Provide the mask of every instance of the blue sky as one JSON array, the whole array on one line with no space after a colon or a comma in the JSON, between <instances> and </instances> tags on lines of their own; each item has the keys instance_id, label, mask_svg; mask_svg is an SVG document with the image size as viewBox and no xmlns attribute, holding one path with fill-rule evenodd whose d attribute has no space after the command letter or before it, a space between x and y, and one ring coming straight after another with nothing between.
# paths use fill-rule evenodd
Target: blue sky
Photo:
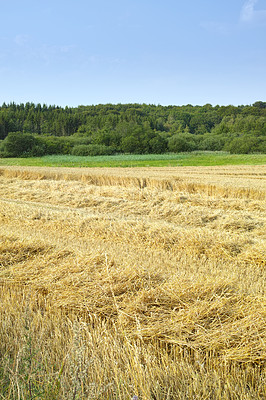
<instances>
[{"instance_id":1,"label":"blue sky","mask_svg":"<svg viewBox=\"0 0 266 400\"><path fill-rule=\"evenodd\" d=\"M47 0L43 1L37 0L0 0L0 102L30 102L72 106L105 103L143 103L168 105L199 104L228 105L251 104L258 100L266 101L266 0L163 0Z\"/></svg>"}]
</instances>

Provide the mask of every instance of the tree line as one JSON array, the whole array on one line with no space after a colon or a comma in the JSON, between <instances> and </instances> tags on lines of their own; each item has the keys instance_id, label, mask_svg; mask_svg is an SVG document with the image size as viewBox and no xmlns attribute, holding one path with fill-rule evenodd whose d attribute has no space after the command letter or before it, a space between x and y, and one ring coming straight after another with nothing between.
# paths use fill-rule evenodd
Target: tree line
<instances>
[{"instance_id":1,"label":"tree line","mask_svg":"<svg viewBox=\"0 0 266 400\"><path fill-rule=\"evenodd\" d=\"M4 157L37 156L48 154L98 155L102 154L127 153L143 154L148 153L183 152L197 150L204 150L217 151L224 150L234 153L266 152L266 102L258 101L251 105L231 106L213 106L209 104L202 106L185 105L181 106L169 106L138 104L104 104L63 108L58 106L32 103L20 104L12 103L0 106L0 155Z\"/></svg>"}]
</instances>

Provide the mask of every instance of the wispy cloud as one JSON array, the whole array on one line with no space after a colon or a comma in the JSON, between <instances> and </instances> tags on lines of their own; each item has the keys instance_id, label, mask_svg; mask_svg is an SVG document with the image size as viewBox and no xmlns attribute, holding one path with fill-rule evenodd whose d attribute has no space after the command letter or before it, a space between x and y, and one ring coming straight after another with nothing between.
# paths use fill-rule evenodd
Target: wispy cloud
<instances>
[{"instance_id":1,"label":"wispy cloud","mask_svg":"<svg viewBox=\"0 0 266 400\"><path fill-rule=\"evenodd\" d=\"M240 19L241 22L246 23L255 23L257 24L266 23L266 10L264 9L259 10L255 9L255 5L260 2L257 0L247 0L244 4L241 10Z\"/></svg>"},{"instance_id":2,"label":"wispy cloud","mask_svg":"<svg viewBox=\"0 0 266 400\"><path fill-rule=\"evenodd\" d=\"M222 35L229 35L235 31L239 25L239 20L241 25L258 26L266 25L266 9L258 9L260 0L246 0L243 5L240 12L240 16L238 22L236 19L235 23L231 23L214 21L201 22L200 26L204 29L211 33Z\"/></svg>"},{"instance_id":3,"label":"wispy cloud","mask_svg":"<svg viewBox=\"0 0 266 400\"><path fill-rule=\"evenodd\" d=\"M37 45L32 39L29 35L23 34L17 34L13 39L13 44L15 44L15 47L10 47L9 51L9 55L10 55L21 60L31 60L32 62L41 61L44 65L48 66L52 63L62 60L66 60L67 58L72 56L76 49L76 46L72 45L55 45L41 44Z\"/></svg>"},{"instance_id":4,"label":"wispy cloud","mask_svg":"<svg viewBox=\"0 0 266 400\"><path fill-rule=\"evenodd\" d=\"M20 46L24 46L28 43L29 39L29 36L24 34L19 34L15 36L14 41L16 45Z\"/></svg>"},{"instance_id":5,"label":"wispy cloud","mask_svg":"<svg viewBox=\"0 0 266 400\"><path fill-rule=\"evenodd\" d=\"M75 49L76 46L72 45L66 45L62 46L58 49L63 53L68 53L72 51L74 49Z\"/></svg>"},{"instance_id":6,"label":"wispy cloud","mask_svg":"<svg viewBox=\"0 0 266 400\"><path fill-rule=\"evenodd\" d=\"M213 33L221 35L226 35L230 34L232 30L232 26L228 24L220 22L208 21L210 22L204 22L200 23L201 28L202 28L211 33Z\"/></svg>"},{"instance_id":7,"label":"wispy cloud","mask_svg":"<svg viewBox=\"0 0 266 400\"><path fill-rule=\"evenodd\" d=\"M76 46L72 45L61 45L63 46L53 45L43 44L40 46L35 48L34 53L35 51L35 56L40 59L44 62L47 67L51 64L56 63L60 61L67 61L68 58L71 57L76 50Z\"/></svg>"}]
</instances>

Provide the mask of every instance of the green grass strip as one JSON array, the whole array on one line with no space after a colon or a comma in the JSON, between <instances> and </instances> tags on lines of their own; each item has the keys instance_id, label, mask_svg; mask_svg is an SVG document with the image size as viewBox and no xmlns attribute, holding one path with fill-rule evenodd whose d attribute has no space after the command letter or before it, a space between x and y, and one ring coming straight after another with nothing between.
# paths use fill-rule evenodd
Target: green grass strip
<instances>
[{"instance_id":1,"label":"green grass strip","mask_svg":"<svg viewBox=\"0 0 266 400\"><path fill-rule=\"evenodd\" d=\"M207 166L230 165L259 165L266 164L266 154L231 154L224 152L193 152L191 153L169 154L158 154L130 155L122 154L110 156L89 156L55 155L41 157L23 158L0 158L0 166L36 166L59 167L158 167L191 166Z\"/></svg>"}]
</instances>

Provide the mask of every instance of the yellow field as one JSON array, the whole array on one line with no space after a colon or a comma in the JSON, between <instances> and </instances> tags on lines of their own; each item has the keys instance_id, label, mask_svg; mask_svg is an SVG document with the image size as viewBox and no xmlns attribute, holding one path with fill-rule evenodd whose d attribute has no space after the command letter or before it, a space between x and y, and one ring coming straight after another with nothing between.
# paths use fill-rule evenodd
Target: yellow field
<instances>
[{"instance_id":1,"label":"yellow field","mask_svg":"<svg viewBox=\"0 0 266 400\"><path fill-rule=\"evenodd\" d=\"M0 318L0 396L4 399L130 399L136 394L140 400L165 399L266 399L266 261L265 230L266 166L221 167L201 167L110 169L11 167L0 167Z\"/></svg>"}]
</instances>

